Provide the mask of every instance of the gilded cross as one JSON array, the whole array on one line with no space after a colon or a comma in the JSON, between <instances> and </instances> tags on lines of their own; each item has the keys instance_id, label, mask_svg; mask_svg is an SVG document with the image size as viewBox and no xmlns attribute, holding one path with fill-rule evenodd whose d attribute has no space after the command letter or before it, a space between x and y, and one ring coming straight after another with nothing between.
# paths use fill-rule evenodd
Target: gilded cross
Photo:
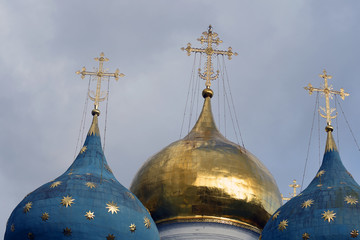
<instances>
[{"instance_id":1,"label":"gilded cross","mask_svg":"<svg viewBox=\"0 0 360 240\"><path fill-rule=\"evenodd\" d=\"M337 113L334 115L331 114L335 111L335 108L330 108L330 99L333 99L333 95L340 95L340 96L344 101L345 97L345 96L349 96L349 93L344 92L344 89L342 88L338 91L333 90L333 89L332 85L328 85L328 79L332 79L332 76L328 75L327 74L326 70L323 70L323 74L318 75L324 79L324 85L320 88L315 88L309 83L307 87L304 87L304 89L308 90L310 95L315 91L316 92L321 92L325 97L325 99L326 107L320 107L320 109L325 113L323 114L322 114L319 109L319 114L324 118L327 120L327 125L331 127L331 119L333 119L337 117Z\"/></svg>"},{"instance_id":2,"label":"gilded cross","mask_svg":"<svg viewBox=\"0 0 360 240\"><path fill-rule=\"evenodd\" d=\"M288 201L292 198L296 196L297 196L297 192L296 192L297 190L296 189L300 187L300 185L296 183L298 182L294 179L292 184L289 185L290 188L293 188L293 193L289 195L291 196L289 197L283 197L283 194L281 194L282 200Z\"/></svg>"},{"instance_id":3,"label":"gilded cross","mask_svg":"<svg viewBox=\"0 0 360 240\"><path fill-rule=\"evenodd\" d=\"M210 88L211 84L211 80L213 80L217 79L219 75L219 71L217 70L216 74L214 73L212 61L212 56L215 55L227 55L229 60L231 60L233 55L237 56L238 54L233 52L231 47L229 47L227 51L213 49L213 45L214 43L217 47L221 42L222 44L222 40L219 39L218 34L212 31L212 26L210 25L207 32L203 32L203 35L199 38L197 40L206 45L206 48L192 48L190 43L188 43L186 48L181 48L184 52L184 50L187 51L188 56L190 56L191 52L195 52L206 53L207 57L207 59L204 72L202 73L201 74L201 69L199 69L199 77L207 81L206 82L205 84L207 88Z\"/></svg>"},{"instance_id":4,"label":"gilded cross","mask_svg":"<svg viewBox=\"0 0 360 240\"><path fill-rule=\"evenodd\" d=\"M300 185L296 183L298 182L294 179L292 184L289 185L289 187L293 188L293 197L297 196L297 194L296 189L300 187Z\"/></svg>"},{"instance_id":5,"label":"gilded cross","mask_svg":"<svg viewBox=\"0 0 360 240\"><path fill-rule=\"evenodd\" d=\"M93 102L94 100L94 109L98 109L99 103L99 102L104 101L107 97L107 93L105 92L101 92L101 82L103 79L103 77L114 77L116 81L121 77L125 76L124 74L119 72L119 69L116 69L115 73L108 73L106 69L103 68L103 63L109 61L109 59L105 57L104 58L104 53L102 52L99 57L93 59L99 62L99 67L96 72L92 72L86 71L85 67L82 68L81 71L77 71L76 74L81 74L81 78L84 79L86 75L90 75L97 76L97 81L96 92L91 91L91 94L89 91L89 97Z\"/></svg>"}]
</instances>

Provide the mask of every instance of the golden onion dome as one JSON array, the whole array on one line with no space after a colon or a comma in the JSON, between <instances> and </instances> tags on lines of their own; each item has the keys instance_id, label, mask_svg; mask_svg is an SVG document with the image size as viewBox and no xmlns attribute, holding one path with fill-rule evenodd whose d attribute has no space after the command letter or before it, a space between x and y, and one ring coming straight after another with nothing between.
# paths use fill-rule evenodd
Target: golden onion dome
<instances>
[{"instance_id":1,"label":"golden onion dome","mask_svg":"<svg viewBox=\"0 0 360 240\"><path fill-rule=\"evenodd\" d=\"M281 206L281 197L274 178L264 165L253 155L249 151L226 139L218 130L214 122L211 110L211 104L212 90L208 88L202 92L205 99L202 111L197 122L189 134L182 139L171 144L150 158L140 169L134 179L130 189L142 202L149 210L154 220L158 224L172 222L217 222L239 226L259 232L273 213Z\"/></svg>"}]
</instances>

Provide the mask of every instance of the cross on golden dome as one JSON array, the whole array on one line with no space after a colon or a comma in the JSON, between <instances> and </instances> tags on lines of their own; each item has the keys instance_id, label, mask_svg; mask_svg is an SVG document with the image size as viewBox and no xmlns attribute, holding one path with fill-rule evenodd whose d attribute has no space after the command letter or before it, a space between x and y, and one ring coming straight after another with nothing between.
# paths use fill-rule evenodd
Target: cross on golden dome
<instances>
[{"instance_id":1,"label":"cross on golden dome","mask_svg":"<svg viewBox=\"0 0 360 240\"><path fill-rule=\"evenodd\" d=\"M199 77L207 81L206 82L205 84L207 88L210 88L211 84L211 80L213 80L217 79L219 75L219 71L215 74L213 69L212 58L213 55L227 55L229 60L231 60L233 55L238 55L237 53L232 52L232 48L230 47L229 46L228 51L218 50L213 49L213 44L220 45L218 44L223 42L219 39L218 34L212 31L212 26L210 25L207 32L203 32L203 36L202 36L198 39L196 39L202 43L200 44L206 44L206 48L192 48L190 43L188 43L186 48L181 48L184 52L184 50L187 51L188 56L190 56L191 52L195 52L206 53L207 55L207 59L204 71L205 72L201 73L201 69L199 69Z\"/></svg>"},{"instance_id":2,"label":"cross on golden dome","mask_svg":"<svg viewBox=\"0 0 360 240\"><path fill-rule=\"evenodd\" d=\"M321 92L325 97L326 106L325 108L321 107L320 108L324 113L325 114L320 113L320 109L319 112L320 116L326 119L327 121L327 126L331 126L331 119L333 119L337 117L337 113L336 115L332 115L332 114L335 110L335 108L330 108L330 99L332 99L334 94L335 95L340 95L340 96L344 101L345 97L345 96L349 96L349 93L344 92L344 89L342 88L338 91L333 90L332 85L328 85L328 79L332 79L332 76L328 75L327 74L326 70L323 70L323 74L318 75L324 79L324 85L320 88L315 88L309 83L307 87L304 87L304 89L308 90L310 95L315 91L316 92Z\"/></svg>"},{"instance_id":3,"label":"cross on golden dome","mask_svg":"<svg viewBox=\"0 0 360 240\"><path fill-rule=\"evenodd\" d=\"M81 71L77 71L76 74L80 74L82 79L84 79L86 75L92 75L97 76L97 83L96 90L95 94L92 90L92 96L90 93L88 94L90 99L95 102L94 103L94 109L98 110L99 102L104 101L107 97L107 93L103 92L99 92L101 91L101 82L103 79L103 77L114 77L116 81L117 80L121 77L125 76L124 74L119 72L119 69L116 69L115 73L108 73L106 69L103 68L103 63L109 61L109 59L105 57L104 58L104 53L101 53L99 57L93 59L99 62L99 67L96 72L92 72L86 71L85 67L82 68Z\"/></svg>"}]
</instances>

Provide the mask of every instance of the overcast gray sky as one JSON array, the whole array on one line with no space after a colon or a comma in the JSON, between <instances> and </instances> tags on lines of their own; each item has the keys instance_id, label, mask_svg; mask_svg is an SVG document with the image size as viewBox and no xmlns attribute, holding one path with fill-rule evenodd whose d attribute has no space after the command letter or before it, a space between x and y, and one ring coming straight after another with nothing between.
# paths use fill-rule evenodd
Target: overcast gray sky
<instances>
[{"instance_id":1,"label":"overcast gray sky","mask_svg":"<svg viewBox=\"0 0 360 240\"><path fill-rule=\"evenodd\" d=\"M360 140L359 110L360 94L359 74L360 38L360 2L356 0L337 1L333 0L292 0L174 1L129 1L88 1L9 0L0 2L0 86L1 92L0 183L1 188L0 201L0 236L4 233L6 221L11 212L24 196L38 187L62 174L73 161L87 89L88 79L83 80L74 73L84 65L90 70L98 64L92 59L103 51L110 60L106 65L112 72L117 68L127 76L116 82L111 80L105 152L108 162L117 178L124 186L128 187L137 171L145 160L179 137L194 56L189 57L179 49L189 42L195 47L201 47L196 40L210 23L224 42L218 49L226 49L229 45L240 54L226 63L240 127L245 146L266 165L275 178L282 193L287 196L291 191L287 186L294 178L301 182L305 163L316 95L311 96L302 88L311 82L317 88L323 80L317 76L325 68L333 78L330 82L336 90L343 88L351 95L341 104L355 137ZM340 132L334 132L344 164L359 183L360 153L339 109L338 123L333 124ZM319 167L319 146L318 121L316 117L304 186L309 184ZM320 153L322 157L325 141L324 120L320 118ZM100 128L104 136L105 104L101 104ZM85 129L88 129L91 119L89 103ZM217 91L215 83L212 90Z\"/></svg>"}]
</instances>

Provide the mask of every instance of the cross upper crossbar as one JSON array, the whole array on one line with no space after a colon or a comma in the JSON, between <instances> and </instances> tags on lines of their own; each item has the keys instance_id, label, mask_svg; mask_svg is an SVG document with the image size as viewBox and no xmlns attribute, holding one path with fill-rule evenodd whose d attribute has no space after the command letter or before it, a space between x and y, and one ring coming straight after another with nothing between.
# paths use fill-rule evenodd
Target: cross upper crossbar
<instances>
[{"instance_id":1,"label":"cross upper crossbar","mask_svg":"<svg viewBox=\"0 0 360 240\"><path fill-rule=\"evenodd\" d=\"M184 51L187 51L188 56L190 56L192 51L193 52L197 53L195 52L203 53L207 54L207 59L204 71L205 72L201 73L201 69L199 69L199 77L207 81L206 82L205 84L207 88L210 88L211 84L211 80L213 80L217 79L219 75L219 71L217 71L215 75L213 68L212 59L213 54L214 55L227 55L229 60L231 60L233 55L237 56L238 54L235 52L233 52L231 47L229 47L227 51L213 49L213 44L220 45L218 44L223 42L219 39L218 34L212 31L212 28L210 24L208 31L207 32L203 32L203 35L198 39L196 39L202 43L200 44L205 44L206 42L206 48L192 48L190 43L188 43L186 48L180 48Z\"/></svg>"},{"instance_id":2,"label":"cross upper crossbar","mask_svg":"<svg viewBox=\"0 0 360 240\"><path fill-rule=\"evenodd\" d=\"M326 108L320 107L324 114L322 114L319 109L319 114L324 118L327 120L327 125L331 126L331 120L337 117L337 113L336 115L331 115L335 110L335 108L330 108L330 98L332 99L334 94L335 95L340 95L340 97L344 100L346 96L349 96L349 93L346 93L342 87L339 92L334 90L333 89L331 85L329 87L328 83L328 79L332 79L332 76L328 75L327 74L326 70L323 70L323 74L318 75L324 79L324 84L322 88L315 88L309 83L307 87L304 87L304 89L308 90L310 95L314 92L321 92L325 96Z\"/></svg>"},{"instance_id":3,"label":"cross upper crossbar","mask_svg":"<svg viewBox=\"0 0 360 240\"><path fill-rule=\"evenodd\" d=\"M121 74L118 68L114 73L109 73L104 69L103 68L103 63L109 61L109 59L105 57L104 58L104 53L102 52L99 57L93 59L99 62L99 67L96 72L85 71L87 70L84 66L81 70L82 71L77 71L76 74L80 74L82 79L84 79L86 75L95 76L97 76L97 81L96 92L91 95L90 92L88 93L89 97L93 102L94 100L94 109L98 109L99 103L99 102L104 101L107 97L107 93L102 93L100 92L101 88L101 82L103 79L103 77L114 77L116 81L121 77L125 76L122 72Z\"/></svg>"}]
</instances>

